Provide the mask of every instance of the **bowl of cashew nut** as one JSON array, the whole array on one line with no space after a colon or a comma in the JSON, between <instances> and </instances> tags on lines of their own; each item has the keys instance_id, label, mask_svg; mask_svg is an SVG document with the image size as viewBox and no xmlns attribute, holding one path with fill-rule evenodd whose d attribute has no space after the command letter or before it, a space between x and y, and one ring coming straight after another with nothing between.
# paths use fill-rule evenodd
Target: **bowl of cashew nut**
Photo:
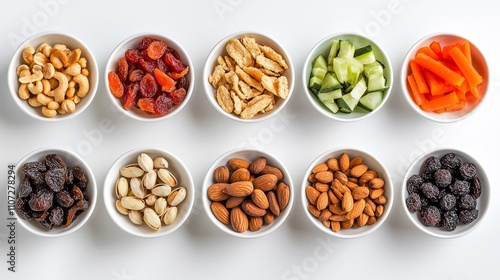
<instances>
[{"instance_id":1,"label":"bowl of cashew nut","mask_svg":"<svg viewBox=\"0 0 500 280\"><path fill-rule=\"evenodd\" d=\"M37 34L23 42L15 52L9 65L8 78L8 86L15 103L28 115L40 120L57 121L73 118L85 110L91 103L97 91L99 74L96 60L88 47L78 39L69 35L52 32L46 32Z\"/></svg>"}]
</instances>

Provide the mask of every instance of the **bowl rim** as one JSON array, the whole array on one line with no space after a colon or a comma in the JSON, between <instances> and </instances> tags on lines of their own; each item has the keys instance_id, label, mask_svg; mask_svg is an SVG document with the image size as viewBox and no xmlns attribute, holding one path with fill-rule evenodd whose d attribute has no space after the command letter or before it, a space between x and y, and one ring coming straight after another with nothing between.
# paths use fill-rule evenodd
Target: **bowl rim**
<instances>
[{"instance_id":1,"label":"bowl rim","mask_svg":"<svg viewBox=\"0 0 500 280\"><path fill-rule=\"evenodd\" d=\"M475 43L464 37L455 33L449 32L434 32L418 39L410 48L407 52L403 60L400 73L400 81L402 94L408 105L417 113L427 119L439 123L452 123L461 121L466 119L480 108L489 94L488 93L491 85L490 80L490 68L485 55ZM486 75L486 84L482 98L478 102L470 111L461 116L454 118L446 118L440 117L436 114L430 114L429 112L425 112L418 106L415 103L410 96L407 86L406 78L408 73L409 61L412 59L411 54L415 54L417 49L425 42L439 37L449 37L461 41L467 41L471 44L471 49L475 49L481 61L484 62L484 68L486 73L483 74L483 79Z\"/></svg>"},{"instance_id":2,"label":"bowl rim","mask_svg":"<svg viewBox=\"0 0 500 280\"><path fill-rule=\"evenodd\" d=\"M434 237L444 239L451 239L464 236L470 233L476 229L487 214L489 208L491 197L491 193L490 183L486 172L479 162L467 152L453 148L436 148L423 153L414 160L412 162L408 168L402 181L401 190L401 203L407 217L413 225L423 232ZM481 170L480 172L485 175L480 179L482 187L481 204L484 204L484 210L472 224L466 225L458 225L461 226L465 226L468 228L459 232L453 231L449 232L444 230L440 231L442 233L436 232L437 227L426 227L415 217L416 213L411 213L406 206L406 199L408 195L406 187L406 183L409 177L416 173L410 172L419 163L426 158L436 154L443 155L450 152L454 152L463 160L474 163L477 169Z\"/></svg>"},{"instance_id":3,"label":"bowl rim","mask_svg":"<svg viewBox=\"0 0 500 280\"><path fill-rule=\"evenodd\" d=\"M106 62L103 80L104 80L106 94L114 107L123 114L134 120L148 122L155 122L171 118L181 111L187 104L193 94L196 80L195 79L195 68L190 56L184 47L176 40L164 34L155 32L140 32L128 36L117 44L110 53ZM181 104L175 105L177 107L166 115L162 116L157 116L145 117L137 114L141 112L134 112L133 109L128 111L123 109L119 99L113 96L109 88L109 82L107 76L110 71L114 70L115 67L111 65L114 58L119 59L125 55L125 51L121 51L126 45L134 41L139 42L141 38L146 36L167 41L167 43L175 45L175 50L183 56L183 61L190 69L187 75L189 78L189 88L186 92L186 96L184 100Z\"/></svg>"},{"instance_id":4,"label":"bowl rim","mask_svg":"<svg viewBox=\"0 0 500 280\"><path fill-rule=\"evenodd\" d=\"M292 97L294 90L296 77L295 76L295 68L291 57L288 52L280 42L275 39L275 38L263 33L251 30L244 30L240 31L234 32L222 38L212 47L205 60L202 77L203 79L203 87L207 98L217 112L224 116L229 118L229 119L243 123L255 123L267 120L277 115L286 105ZM285 72L289 72L288 86L289 90L288 96L283 100L279 107L275 108L271 111L261 116L256 115L254 118L248 119L243 119L222 110L213 96L216 91L208 81L208 77L212 73L217 61L216 60L216 50L222 48L230 39L237 38L241 38L246 35L251 36L256 36L264 38L280 48L279 54L286 59L289 67ZM215 59L210 60L211 56Z\"/></svg>"},{"instance_id":5,"label":"bowl rim","mask_svg":"<svg viewBox=\"0 0 500 280\"><path fill-rule=\"evenodd\" d=\"M99 66L95 57L91 49L81 40L73 35L67 33L55 31L41 31L29 37L25 40L17 47L12 56L7 69L7 81L10 94L17 106L27 115L35 119L48 122L57 122L69 120L79 115L89 107L97 94L99 82ZM19 65L18 61L25 47L31 45L31 41L35 40L40 37L47 36L55 36L53 35L65 37L76 42L79 47L86 49L86 56L87 62L94 66L95 69L90 74L94 80L91 85L89 93L83 98L87 99L85 103L80 105L75 112L70 113L63 115L59 115L53 118L49 118L42 115L41 113L37 114L26 108L26 106L30 106L27 102L27 100L21 100L16 92L19 85L15 71ZM12 79L16 76L16 82Z\"/></svg>"},{"instance_id":6,"label":"bowl rim","mask_svg":"<svg viewBox=\"0 0 500 280\"><path fill-rule=\"evenodd\" d=\"M378 112L390 98L394 85L394 72L390 58L385 51L377 41L360 33L352 32L339 32L330 34L324 37L313 46L309 51L304 61L301 78L302 78L302 86L307 98L316 111L329 118L337 121L346 122L352 122L362 120ZM385 77L389 82L388 89L386 89L382 103L371 112L364 112L360 117L351 118L339 117L343 114L335 114L322 107L313 97L308 87L310 74L311 65L310 65L313 59L313 54L316 53L321 46L335 38L339 38L341 37L357 37L367 42L376 47L386 61L385 66L388 70L389 77Z\"/></svg>"},{"instance_id":7,"label":"bowl rim","mask_svg":"<svg viewBox=\"0 0 500 280\"><path fill-rule=\"evenodd\" d=\"M105 209L108 215L116 226L125 232L136 237L147 238L156 238L168 235L173 233L185 223L189 217L194 207L196 192L196 188L191 173L183 161L175 155L163 149L159 148L138 147L129 150L123 153L117 158L113 162L108 169L105 177L103 181L103 186L102 191ZM186 197L187 206L183 216L181 217L178 216L179 222L174 226L156 231L151 230L150 232L144 233L134 229L135 225L130 222L130 226L126 226L115 219L115 215L123 215L118 213L113 202L117 199L113 197L113 188L115 180L121 175L117 174L111 174L111 170L115 169L118 170L123 166L122 161L135 154L137 156L141 153L146 153L149 155L152 153L160 154L165 157L170 164L172 160L177 162L175 167L178 169L183 169L187 176L185 177L186 184L182 184L188 191L190 195ZM163 228L168 226L162 225Z\"/></svg>"},{"instance_id":8,"label":"bowl rim","mask_svg":"<svg viewBox=\"0 0 500 280\"><path fill-rule=\"evenodd\" d=\"M213 225L214 225L221 231L232 236L244 239L250 239L259 238L272 233L282 225L288 217L292 209L295 195L294 192L293 180L287 168L277 157L270 153L262 150L242 147L239 147L225 152L214 160L208 169L202 183L201 194L204 211ZM213 183L213 172L218 166L225 165L222 161L227 158L232 158L236 154L238 155L242 153L254 153L257 157L264 156L267 160L271 159L273 166L279 167L283 175L283 179L287 179L287 184L290 189L290 195L289 202L285 209L280 214L270 225L264 225L259 231L253 232L248 231L241 233L239 233L231 229L230 226L223 224L215 218L211 210L210 205L211 201L206 194L208 189Z\"/></svg>"},{"instance_id":9,"label":"bowl rim","mask_svg":"<svg viewBox=\"0 0 500 280\"><path fill-rule=\"evenodd\" d=\"M371 153L364 150L351 147L346 147L338 147L332 148L322 153L310 162L303 178L300 191L301 195L300 196L302 208L309 221L318 229L327 234L336 237L346 239L351 239L360 238L366 236L380 228L390 215L394 202L394 194L395 190L390 173L383 163ZM310 185L308 178L311 173L313 168L318 164L324 162L326 158L329 158L338 153L338 156L345 152L351 157L352 153L357 154L363 154L363 162L368 157L370 161L372 161L381 166L376 169L377 173L384 176L385 185L384 188L388 186L390 190L389 195L387 195L387 191L383 192L387 199L387 202L384 206L384 212L374 225L365 225L363 231L353 234L343 234L342 230L338 232L334 232L330 229L322 225L318 218L312 216L308 209L309 202L305 193L305 188ZM373 167L369 165L369 169L373 169Z\"/></svg>"},{"instance_id":10,"label":"bowl rim","mask_svg":"<svg viewBox=\"0 0 500 280\"><path fill-rule=\"evenodd\" d=\"M55 233L48 230L46 231L37 230L35 227L30 225L34 221L27 221L18 216L17 212L14 211L16 219L23 228L32 233L39 236L49 238L59 237L71 234L84 226L91 217L92 216L97 203L98 196L97 192L98 192L95 176L88 164L76 153L69 149L52 146L35 149L24 156L16 163L14 171L17 176L22 173L21 170L23 164L27 162L31 158L35 156L45 156L52 153L59 154L64 154L76 161L80 163L77 164L87 170L87 175L89 182L88 187L92 188L92 195L89 199L89 208L85 210L85 214L80 214L75 221L73 221L71 226L63 231ZM21 181L20 177L16 179L16 191ZM76 224L72 224L76 222Z\"/></svg>"}]
</instances>

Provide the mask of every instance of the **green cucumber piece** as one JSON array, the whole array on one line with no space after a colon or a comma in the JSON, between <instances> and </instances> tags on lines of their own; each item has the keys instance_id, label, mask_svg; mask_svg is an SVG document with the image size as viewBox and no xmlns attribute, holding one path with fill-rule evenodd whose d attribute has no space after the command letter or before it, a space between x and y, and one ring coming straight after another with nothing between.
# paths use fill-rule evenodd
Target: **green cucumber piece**
<instances>
[{"instance_id":1,"label":"green cucumber piece","mask_svg":"<svg viewBox=\"0 0 500 280\"><path fill-rule=\"evenodd\" d=\"M318 78L322 80L325 76L327 72L327 70L323 68L317 67L318 68L313 68L311 71L311 75Z\"/></svg>"},{"instance_id":2,"label":"green cucumber piece","mask_svg":"<svg viewBox=\"0 0 500 280\"><path fill-rule=\"evenodd\" d=\"M336 113L340 110L335 100L342 96L342 91L339 89L334 91L326 93L318 93L318 98L323 104L327 108L334 113Z\"/></svg>"},{"instance_id":3,"label":"green cucumber piece","mask_svg":"<svg viewBox=\"0 0 500 280\"><path fill-rule=\"evenodd\" d=\"M359 99L359 106L368 111L372 111L378 107L382 102L384 97L384 95L383 91L376 91L368 93Z\"/></svg>"},{"instance_id":4,"label":"green cucumber piece","mask_svg":"<svg viewBox=\"0 0 500 280\"><path fill-rule=\"evenodd\" d=\"M317 94L321 88L322 86L322 80L315 76L312 76L309 81L309 88L313 93Z\"/></svg>"},{"instance_id":5,"label":"green cucumber piece","mask_svg":"<svg viewBox=\"0 0 500 280\"><path fill-rule=\"evenodd\" d=\"M356 84L350 93L353 98L360 99L366 92L367 91L367 87L366 82L364 78L361 78Z\"/></svg>"},{"instance_id":6,"label":"green cucumber piece","mask_svg":"<svg viewBox=\"0 0 500 280\"><path fill-rule=\"evenodd\" d=\"M355 48L353 43L352 43L348 41L340 41L340 45L339 50L337 56L338 57L344 58L348 58L349 59L354 57Z\"/></svg>"},{"instance_id":7,"label":"green cucumber piece","mask_svg":"<svg viewBox=\"0 0 500 280\"><path fill-rule=\"evenodd\" d=\"M342 88L342 86L336 78L330 73L329 73L325 75L325 77L322 82L322 85L319 91L321 93L330 92Z\"/></svg>"},{"instance_id":8,"label":"green cucumber piece","mask_svg":"<svg viewBox=\"0 0 500 280\"><path fill-rule=\"evenodd\" d=\"M347 113L351 113L355 109L359 102L359 98L357 98L353 97L351 93L350 93L343 95L342 98L337 99L337 102L341 111Z\"/></svg>"},{"instance_id":9,"label":"green cucumber piece","mask_svg":"<svg viewBox=\"0 0 500 280\"><path fill-rule=\"evenodd\" d=\"M312 62L312 69L317 68L321 68L325 70L327 70L327 62L325 58L322 54L319 54Z\"/></svg>"},{"instance_id":10,"label":"green cucumber piece","mask_svg":"<svg viewBox=\"0 0 500 280\"><path fill-rule=\"evenodd\" d=\"M368 64L372 63L376 61L376 58L371 45L368 45L361 48L355 50L354 57L355 59L363 64Z\"/></svg>"},{"instance_id":11,"label":"green cucumber piece","mask_svg":"<svg viewBox=\"0 0 500 280\"><path fill-rule=\"evenodd\" d=\"M340 83L344 83L347 81L348 73L349 59L340 57L337 57L333 59L333 69L336 75L338 80Z\"/></svg>"},{"instance_id":12,"label":"green cucumber piece","mask_svg":"<svg viewBox=\"0 0 500 280\"><path fill-rule=\"evenodd\" d=\"M384 90L386 89L386 80L382 72L378 74L374 74L368 77L367 87L367 91L370 92Z\"/></svg>"},{"instance_id":13,"label":"green cucumber piece","mask_svg":"<svg viewBox=\"0 0 500 280\"><path fill-rule=\"evenodd\" d=\"M336 57L340 47L340 40L335 40L337 39L333 40L329 53L327 61L328 65L329 68L333 68L333 58L335 58Z\"/></svg>"}]
</instances>

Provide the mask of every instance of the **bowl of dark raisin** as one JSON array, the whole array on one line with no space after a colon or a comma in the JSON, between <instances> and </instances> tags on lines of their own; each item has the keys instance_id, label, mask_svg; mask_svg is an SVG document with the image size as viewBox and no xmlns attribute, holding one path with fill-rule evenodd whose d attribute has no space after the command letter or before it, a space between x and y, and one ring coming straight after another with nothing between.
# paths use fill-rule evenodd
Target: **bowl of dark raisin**
<instances>
[{"instance_id":1,"label":"bowl of dark raisin","mask_svg":"<svg viewBox=\"0 0 500 280\"><path fill-rule=\"evenodd\" d=\"M43 237L57 237L69 234L81 228L90 217L95 207L97 194L95 178L88 165L76 154L69 150L60 148L43 148L32 152L21 159L15 166L15 175L16 197L14 211L20 225L30 232Z\"/></svg>"},{"instance_id":2,"label":"bowl of dark raisin","mask_svg":"<svg viewBox=\"0 0 500 280\"><path fill-rule=\"evenodd\" d=\"M426 233L439 238L454 238L466 235L476 229L486 214L490 199L490 186L486 173L477 160L465 152L452 149L439 149L423 154L410 165L403 181L402 199L406 214L415 226Z\"/></svg>"}]
</instances>

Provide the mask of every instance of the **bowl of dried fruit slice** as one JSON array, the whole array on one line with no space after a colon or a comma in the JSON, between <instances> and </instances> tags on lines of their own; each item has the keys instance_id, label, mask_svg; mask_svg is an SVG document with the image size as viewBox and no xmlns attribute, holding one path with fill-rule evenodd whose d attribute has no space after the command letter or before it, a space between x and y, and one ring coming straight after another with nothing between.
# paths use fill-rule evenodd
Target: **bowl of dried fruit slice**
<instances>
[{"instance_id":1,"label":"bowl of dried fruit slice","mask_svg":"<svg viewBox=\"0 0 500 280\"><path fill-rule=\"evenodd\" d=\"M275 40L263 34L252 32L236 32L219 41L211 51L207 58L203 72L203 84L208 100L219 113L231 119L247 123L262 121L270 118L283 109L290 99L294 86L294 67L290 57L284 48Z\"/></svg>"},{"instance_id":2,"label":"bowl of dried fruit slice","mask_svg":"<svg viewBox=\"0 0 500 280\"><path fill-rule=\"evenodd\" d=\"M130 36L119 44L112 52L107 62L105 83L107 92L113 105L121 112L134 119L144 121L159 121L173 116L182 110L188 102L192 94L195 80L193 65L187 52L180 44L173 39L159 34L141 33Z\"/></svg>"}]
</instances>

